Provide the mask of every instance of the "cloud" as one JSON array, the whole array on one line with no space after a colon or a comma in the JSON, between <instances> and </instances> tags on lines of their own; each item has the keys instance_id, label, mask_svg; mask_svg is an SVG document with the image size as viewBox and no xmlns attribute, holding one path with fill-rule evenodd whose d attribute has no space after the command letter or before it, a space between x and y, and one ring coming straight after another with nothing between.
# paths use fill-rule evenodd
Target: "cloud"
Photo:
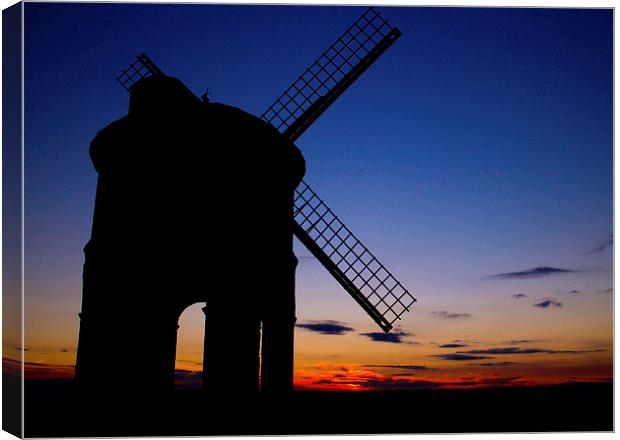
<instances>
[{"instance_id":1,"label":"cloud","mask_svg":"<svg viewBox=\"0 0 620 440\"><path fill-rule=\"evenodd\" d=\"M452 343L456 343L471 344L480 344L481 342L477 340L469 339L464 340L456 339L452 341Z\"/></svg>"},{"instance_id":2,"label":"cloud","mask_svg":"<svg viewBox=\"0 0 620 440\"><path fill-rule=\"evenodd\" d=\"M174 378L175 387L182 389L196 389L201 387L202 383L202 371L198 371L183 369L175 369Z\"/></svg>"},{"instance_id":3,"label":"cloud","mask_svg":"<svg viewBox=\"0 0 620 440\"><path fill-rule=\"evenodd\" d=\"M435 371L436 369L421 365L364 365L364 367L373 368L382 368L399 369L419 371Z\"/></svg>"},{"instance_id":4,"label":"cloud","mask_svg":"<svg viewBox=\"0 0 620 440\"><path fill-rule=\"evenodd\" d=\"M295 390L327 390L331 391L370 390L377 391L452 388L461 388L503 386L523 384L523 380L517 383L520 378L514 377L492 377L488 378L471 375L460 377L456 380L445 378L417 378L406 373L387 375L359 366L354 366L345 374L338 370L326 370L312 371L296 370L295 377Z\"/></svg>"},{"instance_id":5,"label":"cloud","mask_svg":"<svg viewBox=\"0 0 620 440\"><path fill-rule=\"evenodd\" d=\"M559 350L540 348L505 347L498 347L500 348L482 349L462 351L458 351L459 354L488 355L524 354L538 354L542 353L549 354L573 354L597 352L607 351L603 349L589 350Z\"/></svg>"},{"instance_id":6,"label":"cloud","mask_svg":"<svg viewBox=\"0 0 620 440\"><path fill-rule=\"evenodd\" d=\"M490 362L488 363L477 363L467 364L471 366L492 367L499 367L517 365L521 363L515 362Z\"/></svg>"},{"instance_id":7,"label":"cloud","mask_svg":"<svg viewBox=\"0 0 620 440\"><path fill-rule=\"evenodd\" d=\"M503 273L498 274L487 277L493 279L510 279L531 278L551 275L556 274L560 274L575 273L580 272L576 270L557 268L545 266L541 266L530 269L522 271L511 272Z\"/></svg>"},{"instance_id":8,"label":"cloud","mask_svg":"<svg viewBox=\"0 0 620 440\"><path fill-rule=\"evenodd\" d=\"M67 353L69 350L66 348L62 348L60 351L60 352L65 353Z\"/></svg>"},{"instance_id":9,"label":"cloud","mask_svg":"<svg viewBox=\"0 0 620 440\"><path fill-rule=\"evenodd\" d=\"M574 289L570 290L557 290L556 292L557 294L568 295L574 295L579 294L584 292L582 291L577 289Z\"/></svg>"},{"instance_id":10,"label":"cloud","mask_svg":"<svg viewBox=\"0 0 620 440\"><path fill-rule=\"evenodd\" d=\"M522 293L517 293L519 294L515 294L511 295L512 298L519 299L527 297L527 295Z\"/></svg>"},{"instance_id":11,"label":"cloud","mask_svg":"<svg viewBox=\"0 0 620 440\"><path fill-rule=\"evenodd\" d=\"M519 340L513 339L514 340L504 341L502 342L504 343L514 345L530 343L538 342L542 341L539 339L535 340L531 340L523 339Z\"/></svg>"},{"instance_id":12,"label":"cloud","mask_svg":"<svg viewBox=\"0 0 620 440\"><path fill-rule=\"evenodd\" d=\"M439 348L461 348L469 346L467 344L457 343L447 343L449 344L445 344L439 345Z\"/></svg>"},{"instance_id":13,"label":"cloud","mask_svg":"<svg viewBox=\"0 0 620 440\"><path fill-rule=\"evenodd\" d=\"M609 294L613 292L613 288L609 288L608 289L600 290L593 293L597 294Z\"/></svg>"},{"instance_id":14,"label":"cloud","mask_svg":"<svg viewBox=\"0 0 620 440\"><path fill-rule=\"evenodd\" d=\"M533 303L533 307L545 308L549 308L550 306L557 307L562 307L562 302L557 301L552 299L546 299L534 304Z\"/></svg>"},{"instance_id":15,"label":"cloud","mask_svg":"<svg viewBox=\"0 0 620 440\"><path fill-rule=\"evenodd\" d=\"M74 365L51 364L44 362L23 362L23 368L26 380L37 379L72 379L74 376ZM19 366L19 372L21 375L21 370L22 366L20 361L11 361L3 357L3 365L13 362Z\"/></svg>"},{"instance_id":16,"label":"cloud","mask_svg":"<svg viewBox=\"0 0 620 440\"><path fill-rule=\"evenodd\" d=\"M362 336L365 336L376 342L402 343L406 343L406 341L403 341L402 338L407 336L411 336L411 334L407 332L401 331L386 333L381 332L377 332L361 333Z\"/></svg>"},{"instance_id":17,"label":"cloud","mask_svg":"<svg viewBox=\"0 0 620 440\"><path fill-rule=\"evenodd\" d=\"M309 322L296 324L296 327L304 329L322 334L331 335L342 335L348 332L354 331L353 327L349 327L344 323L340 322L331 320L327 320L323 321L311 321Z\"/></svg>"},{"instance_id":18,"label":"cloud","mask_svg":"<svg viewBox=\"0 0 620 440\"><path fill-rule=\"evenodd\" d=\"M587 377L573 376L568 379L569 384L570 383L575 382L589 382L606 383L613 382L613 377Z\"/></svg>"},{"instance_id":19,"label":"cloud","mask_svg":"<svg viewBox=\"0 0 620 440\"><path fill-rule=\"evenodd\" d=\"M477 378L473 377L466 380L456 381L448 381L444 382L440 381L420 379L422 380L413 380L405 378L399 378L387 377L385 378L370 380L366 381L365 385L371 389L379 391L386 390L407 390L430 389L453 388L490 387L505 386L514 385L517 380L522 379L519 377L497 378Z\"/></svg>"},{"instance_id":20,"label":"cloud","mask_svg":"<svg viewBox=\"0 0 620 440\"><path fill-rule=\"evenodd\" d=\"M184 369L175 369L175 379L178 380L188 380L193 379L202 378L202 371L196 371Z\"/></svg>"},{"instance_id":21,"label":"cloud","mask_svg":"<svg viewBox=\"0 0 620 440\"><path fill-rule=\"evenodd\" d=\"M449 313L444 310L440 310L442 311L432 311L431 314L437 317L448 319L450 319L469 318L471 315L468 313Z\"/></svg>"},{"instance_id":22,"label":"cloud","mask_svg":"<svg viewBox=\"0 0 620 440\"><path fill-rule=\"evenodd\" d=\"M436 357L444 360L459 361L481 360L488 359L492 359L492 357L463 354L446 354L444 355L433 355L433 357Z\"/></svg>"},{"instance_id":23,"label":"cloud","mask_svg":"<svg viewBox=\"0 0 620 440\"><path fill-rule=\"evenodd\" d=\"M592 249L587 253L590 254L595 254L601 252L607 248L607 247L611 247L613 244L613 234L610 234L606 240L600 242Z\"/></svg>"}]
</instances>

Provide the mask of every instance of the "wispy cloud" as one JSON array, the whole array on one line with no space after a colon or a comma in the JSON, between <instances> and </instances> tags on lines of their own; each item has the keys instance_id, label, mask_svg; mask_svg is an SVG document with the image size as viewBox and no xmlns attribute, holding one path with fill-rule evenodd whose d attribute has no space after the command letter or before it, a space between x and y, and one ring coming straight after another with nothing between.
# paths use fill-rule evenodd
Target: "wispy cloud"
<instances>
[{"instance_id":1,"label":"wispy cloud","mask_svg":"<svg viewBox=\"0 0 620 440\"><path fill-rule=\"evenodd\" d=\"M604 349L586 350L560 350L541 348L504 347L498 347L500 348L482 349L459 351L456 353L470 355L468 354L479 355L499 355L522 354L574 354L598 352L604 352Z\"/></svg>"},{"instance_id":2,"label":"wispy cloud","mask_svg":"<svg viewBox=\"0 0 620 440\"><path fill-rule=\"evenodd\" d=\"M608 289L600 290L593 293L597 294L608 294L613 293L613 288L609 288Z\"/></svg>"},{"instance_id":3,"label":"wispy cloud","mask_svg":"<svg viewBox=\"0 0 620 440\"><path fill-rule=\"evenodd\" d=\"M503 273L492 275L486 278L495 279L511 279L530 278L546 276L557 274L565 274L581 272L576 270L558 268L546 266L541 266L530 269L519 271Z\"/></svg>"},{"instance_id":4,"label":"wispy cloud","mask_svg":"<svg viewBox=\"0 0 620 440\"><path fill-rule=\"evenodd\" d=\"M431 314L435 316L440 318L451 319L468 318L472 316L468 313L450 313L444 310L440 310L442 311L432 311Z\"/></svg>"},{"instance_id":5,"label":"wispy cloud","mask_svg":"<svg viewBox=\"0 0 620 440\"><path fill-rule=\"evenodd\" d=\"M435 371L436 369L435 368L431 368L423 365L364 365L364 367L371 368L380 368L399 369L419 371Z\"/></svg>"},{"instance_id":6,"label":"wispy cloud","mask_svg":"<svg viewBox=\"0 0 620 440\"><path fill-rule=\"evenodd\" d=\"M345 323L331 320L326 320L324 321L312 321L301 323L296 324L296 327L326 335L342 335L348 332L355 331L352 327L347 326Z\"/></svg>"},{"instance_id":7,"label":"wispy cloud","mask_svg":"<svg viewBox=\"0 0 620 440\"><path fill-rule=\"evenodd\" d=\"M513 340L503 341L503 343L513 345L525 344L530 343L539 342L542 340L538 339L531 340L525 339L511 339Z\"/></svg>"},{"instance_id":8,"label":"wispy cloud","mask_svg":"<svg viewBox=\"0 0 620 440\"><path fill-rule=\"evenodd\" d=\"M511 297L517 299L521 299L527 297L527 295L522 293L519 293L511 295Z\"/></svg>"},{"instance_id":9,"label":"wispy cloud","mask_svg":"<svg viewBox=\"0 0 620 440\"><path fill-rule=\"evenodd\" d=\"M198 371L183 369L176 369L174 375L174 382L176 388L200 388L202 381L202 371Z\"/></svg>"},{"instance_id":10,"label":"wispy cloud","mask_svg":"<svg viewBox=\"0 0 620 440\"><path fill-rule=\"evenodd\" d=\"M198 371L182 369L176 369L175 372L175 379L179 380L180 379L188 380L189 379L201 378L202 376L202 371Z\"/></svg>"},{"instance_id":11,"label":"wispy cloud","mask_svg":"<svg viewBox=\"0 0 620 440\"><path fill-rule=\"evenodd\" d=\"M454 361L465 361L476 360L493 359L493 357L485 356L474 355L464 354L459 354L451 353L453 354L448 354L432 355L432 357L441 358L439 359Z\"/></svg>"},{"instance_id":12,"label":"wispy cloud","mask_svg":"<svg viewBox=\"0 0 620 440\"><path fill-rule=\"evenodd\" d=\"M511 362L507 361L505 362L497 362L481 363L477 363L467 364L471 366L492 367L498 367L511 366L521 364L517 362Z\"/></svg>"},{"instance_id":13,"label":"wispy cloud","mask_svg":"<svg viewBox=\"0 0 620 440\"><path fill-rule=\"evenodd\" d=\"M468 347L468 344L458 343L450 343L446 344L443 344L439 345L439 348L459 348Z\"/></svg>"},{"instance_id":14,"label":"wispy cloud","mask_svg":"<svg viewBox=\"0 0 620 440\"><path fill-rule=\"evenodd\" d=\"M397 331L395 332L387 333L381 332L377 332L361 333L362 336L365 336L376 342L402 343L408 343L402 339L404 338L402 337L411 336L411 334L407 332L401 331Z\"/></svg>"},{"instance_id":15,"label":"wispy cloud","mask_svg":"<svg viewBox=\"0 0 620 440\"><path fill-rule=\"evenodd\" d=\"M492 387L508 386L519 384L521 377L495 378L469 378L469 380L453 381L449 381L443 382L435 380L413 380L405 378L398 378L389 377L378 380L371 380L366 382L366 385L375 390L404 390L425 389L448 388Z\"/></svg>"},{"instance_id":16,"label":"wispy cloud","mask_svg":"<svg viewBox=\"0 0 620 440\"><path fill-rule=\"evenodd\" d=\"M546 299L534 304L533 303L533 307L543 308L556 307L562 307L562 302L557 301L553 299Z\"/></svg>"},{"instance_id":17,"label":"wispy cloud","mask_svg":"<svg viewBox=\"0 0 620 440\"><path fill-rule=\"evenodd\" d=\"M587 253L590 254L595 254L601 252L607 248L612 246L613 244L613 234L610 234L606 240L601 241L592 249Z\"/></svg>"},{"instance_id":18,"label":"wispy cloud","mask_svg":"<svg viewBox=\"0 0 620 440\"><path fill-rule=\"evenodd\" d=\"M353 366L346 372L335 370L327 370L323 369L310 371L297 370L295 374L295 389L300 390L324 390L328 391L347 390L400 390L485 387L519 385L528 384L518 377L488 377L464 376L457 379L439 378L417 378L406 373L400 373L392 375L386 375L368 368L367 366Z\"/></svg>"}]
</instances>

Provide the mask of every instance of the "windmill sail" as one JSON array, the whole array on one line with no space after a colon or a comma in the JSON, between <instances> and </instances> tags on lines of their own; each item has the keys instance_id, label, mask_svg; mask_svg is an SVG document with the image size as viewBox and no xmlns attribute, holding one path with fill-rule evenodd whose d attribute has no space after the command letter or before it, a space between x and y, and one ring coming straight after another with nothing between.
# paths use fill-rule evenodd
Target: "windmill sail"
<instances>
[{"instance_id":1,"label":"windmill sail","mask_svg":"<svg viewBox=\"0 0 620 440\"><path fill-rule=\"evenodd\" d=\"M142 53L136 57L136 60L123 70L117 78L117 81L124 87L127 92L131 92L131 87L139 80L146 77L158 75L163 75L163 73L146 54Z\"/></svg>"},{"instance_id":2,"label":"windmill sail","mask_svg":"<svg viewBox=\"0 0 620 440\"><path fill-rule=\"evenodd\" d=\"M294 232L297 237L383 330L387 332L392 328L392 323L401 317L416 300L386 268L331 210L306 183L302 181L296 192L294 217L296 221Z\"/></svg>"},{"instance_id":3,"label":"windmill sail","mask_svg":"<svg viewBox=\"0 0 620 440\"><path fill-rule=\"evenodd\" d=\"M383 330L389 333L393 323L407 311L416 300L343 223L338 218L303 180L296 192L294 217L296 221L294 232L297 237ZM373 8L369 8L260 116L269 122L291 140L295 140L388 48L402 35L397 28L393 27Z\"/></svg>"},{"instance_id":4,"label":"windmill sail","mask_svg":"<svg viewBox=\"0 0 620 440\"><path fill-rule=\"evenodd\" d=\"M357 20L324 52L299 77L260 117L269 122L286 135L293 142L388 48L400 37L401 33L397 28L391 26L372 6Z\"/></svg>"}]
</instances>

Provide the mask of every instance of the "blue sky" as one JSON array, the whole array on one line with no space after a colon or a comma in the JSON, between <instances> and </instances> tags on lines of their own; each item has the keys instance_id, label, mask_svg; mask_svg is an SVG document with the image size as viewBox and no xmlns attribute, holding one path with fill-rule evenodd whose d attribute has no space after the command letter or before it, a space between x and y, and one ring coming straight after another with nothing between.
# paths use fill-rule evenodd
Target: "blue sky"
<instances>
[{"instance_id":1,"label":"blue sky","mask_svg":"<svg viewBox=\"0 0 620 440\"><path fill-rule=\"evenodd\" d=\"M612 249L588 253L612 234L612 12L608 10L580 10L383 7L378 9L404 34L297 143L307 160L307 182L419 300L418 308L401 323L406 330L433 335L433 311L444 310L486 316L507 306L509 295L523 291L533 299L572 290L591 293L612 287ZM58 328L58 338L76 337L84 246L89 237L97 176L88 157L88 145L98 130L126 113L129 97L114 78L139 52L146 52L163 71L184 81L198 96L209 88L212 100L234 105L258 115L365 9L350 7L71 4L27 3L25 20L26 64L26 303L33 315L33 336ZM299 317L310 320L333 319L372 329L373 325L315 260L302 258L298 274ZM487 280L486 276L529 269L540 265L577 271L529 279ZM588 308L588 298L564 300L564 313L574 300L574 313ZM605 307L592 304L592 320ZM472 328L454 332L489 332ZM300 257L310 253L297 245Z\"/></svg>"}]
</instances>

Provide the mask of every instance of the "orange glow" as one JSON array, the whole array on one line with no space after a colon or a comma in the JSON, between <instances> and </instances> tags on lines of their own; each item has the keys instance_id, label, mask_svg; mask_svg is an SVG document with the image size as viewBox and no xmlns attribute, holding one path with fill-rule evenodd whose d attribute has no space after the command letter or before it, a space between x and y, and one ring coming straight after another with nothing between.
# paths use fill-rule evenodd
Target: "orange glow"
<instances>
[{"instance_id":1,"label":"orange glow","mask_svg":"<svg viewBox=\"0 0 620 440\"><path fill-rule=\"evenodd\" d=\"M75 367L72 365L53 365L44 363L32 362L24 362L24 376L25 380L40 379L74 379ZM18 361L14 361L9 359L3 358L3 372L18 375L21 368L21 363Z\"/></svg>"},{"instance_id":2,"label":"orange glow","mask_svg":"<svg viewBox=\"0 0 620 440\"><path fill-rule=\"evenodd\" d=\"M432 375L414 376L408 373L383 374L371 369L358 365L336 365L316 364L313 370L295 370L295 390L333 391L374 391L397 390L434 389L461 389L503 387L549 385L575 381L580 382L609 382L611 378L611 366L589 376L567 376L571 371L558 371L556 376L533 375L529 376L506 374L500 375L495 372L489 374L477 373L472 373L455 377L451 374Z\"/></svg>"}]
</instances>

